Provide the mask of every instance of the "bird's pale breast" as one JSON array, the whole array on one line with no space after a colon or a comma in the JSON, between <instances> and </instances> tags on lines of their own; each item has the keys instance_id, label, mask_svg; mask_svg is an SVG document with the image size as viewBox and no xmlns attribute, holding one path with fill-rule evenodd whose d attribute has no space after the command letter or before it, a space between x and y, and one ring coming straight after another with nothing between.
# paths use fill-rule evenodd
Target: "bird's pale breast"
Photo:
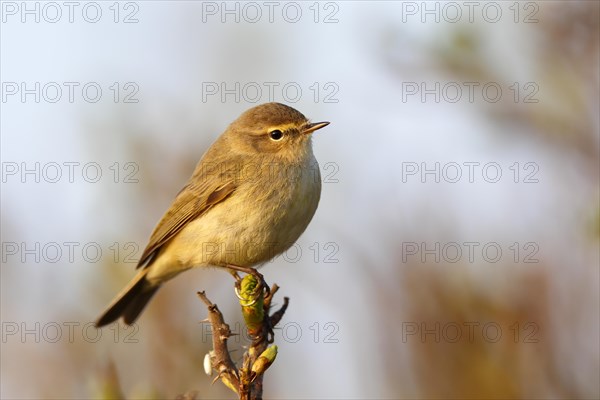
<instances>
[{"instance_id":1,"label":"bird's pale breast","mask_svg":"<svg viewBox=\"0 0 600 400\"><path fill-rule=\"evenodd\" d=\"M224 266L230 264L241 266L257 266L275 257L287 249L297 240L307 227L315 212L320 198L321 180L318 163L311 153L305 163L282 166L272 162L251 179L241 180L232 195L183 228L164 248L149 273L149 279L163 279L168 275L174 275L186 269L198 266Z\"/></svg>"}]
</instances>

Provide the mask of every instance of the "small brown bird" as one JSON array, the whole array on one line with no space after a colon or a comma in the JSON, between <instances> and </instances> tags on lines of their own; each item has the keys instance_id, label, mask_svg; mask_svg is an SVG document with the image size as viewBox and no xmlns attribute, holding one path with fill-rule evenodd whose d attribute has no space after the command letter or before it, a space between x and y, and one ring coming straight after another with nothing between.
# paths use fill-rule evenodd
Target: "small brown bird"
<instances>
[{"instance_id":1,"label":"small brown bird","mask_svg":"<svg viewBox=\"0 0 600 400\"><path fill-rule=\"evenodd\" d=\"M161 285L182 272L193 267L206 267L213 266L248 272L273 258L289 248L306 229L318 206L321 190L321 181L318 164L312 152L311 133L326 126L329 122L312 123L297 110L279 103L267 103L248 110L232 123L212 145L200 160L188 182L175 198L173 202L154 230L137 266L139 272L121 292L97 321L95 326L102 327L122 317L126 324L132 324Z\"/></svg>"}]
</instances>

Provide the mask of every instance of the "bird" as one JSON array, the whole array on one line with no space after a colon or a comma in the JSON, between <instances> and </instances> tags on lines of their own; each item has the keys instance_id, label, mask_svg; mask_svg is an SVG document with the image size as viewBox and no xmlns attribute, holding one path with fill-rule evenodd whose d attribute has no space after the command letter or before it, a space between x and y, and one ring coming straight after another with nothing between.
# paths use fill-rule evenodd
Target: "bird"
<instances>
[{"instance_id":1,"label":"bird","mask_svg":"<svg viewBox=\"0 0 600 400\"><path fill-rule=\"evenodd\" d=\"M321 179L318 163L312 151L312 133L326 126L329 122L311 122L299 111L284 104L272 102L250 108L231 123L202 156L188 181L175 197L170 206L153 231L136 267L137 273L129 283L115 298L95 323L96 327L102 327L122 318L125 324L132 325L157 291L165 283L186 270L197 267L214 267L250 273L292 246L305 230L315 214L321 196Z\"/></svg>"}]
</instances>

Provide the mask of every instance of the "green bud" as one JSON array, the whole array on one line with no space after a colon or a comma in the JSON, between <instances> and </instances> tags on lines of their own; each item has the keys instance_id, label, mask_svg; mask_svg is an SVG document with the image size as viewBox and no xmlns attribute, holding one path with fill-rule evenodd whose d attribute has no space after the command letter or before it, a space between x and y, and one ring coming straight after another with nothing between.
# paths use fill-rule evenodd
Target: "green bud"
<instances>
[{"instance_id":1,"label":"green bud","mask_svg":"<svg viewBox=\"0 0 600 400\"><path fill-rule=\"evenodd\" d=\"M257 359L253 364L251 370L256 376L263 374L270 366L274 361L277 355L278 349L276 345L272 345L265 350Z\"/></svg>"}]
</instances>

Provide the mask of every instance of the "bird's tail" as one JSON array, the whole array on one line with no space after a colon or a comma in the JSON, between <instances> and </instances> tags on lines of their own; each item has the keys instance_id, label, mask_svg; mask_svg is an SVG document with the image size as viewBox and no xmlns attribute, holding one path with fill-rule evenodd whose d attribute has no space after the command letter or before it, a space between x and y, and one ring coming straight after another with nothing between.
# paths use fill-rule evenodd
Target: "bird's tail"
<instances>
[{"instance_id":1,"label":"bird's tail","mask_svg":"<svg viewBox=\"0 0 600 400\"><path fill-rule=\"evenodd\" d=\"M160 287L160 285L152 285L146 278L148 269L144 269L138 273L134 279L122 290L95 323L95 327L101 327L111 323L122 317L124 321L127 325L131 325L137 318L152 297Z\"/></svg>"}]
</instances>

